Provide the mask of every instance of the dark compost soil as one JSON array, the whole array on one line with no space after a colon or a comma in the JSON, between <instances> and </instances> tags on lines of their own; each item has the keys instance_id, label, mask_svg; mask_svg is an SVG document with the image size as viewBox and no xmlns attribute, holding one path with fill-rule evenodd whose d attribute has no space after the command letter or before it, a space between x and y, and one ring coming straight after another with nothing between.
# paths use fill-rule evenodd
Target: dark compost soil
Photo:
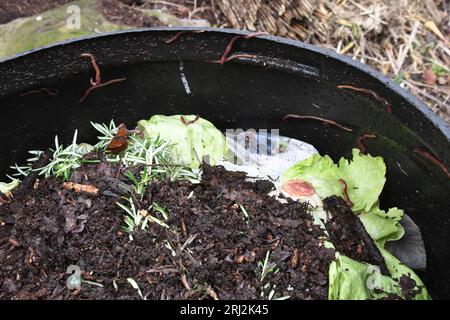
<instances>
[{"instance_id":1,"label":"dark compost soil","mask_svg":"<svg viewBox=\"0 0 450 320\"><path fill-rule=\"evenodd\" d=\"M343 254L355 260L366 262L379 267L382 274L389 275L384 259L373 240L367 232L361 221L351 210L343 199L339 197L333 196L324 199L324 208L332 217L325 225L331 240L337 250Z\"/></svg>"},{"instance_id":2,"label":"dark compost soil","mask_svg":"<svg viewBox=\"0 0 450 320\"><path fill-rule=\"evenodd\" d=\"M30 175L14 193L13 200L0 206L0 299L140 299L137 291L126 280L130 277L137 282L143 295L150 299L255 299L266 298L273 288L274 298L288 295L292 299L327 299L328 269L335 252L322 246L326 235L312 221L307 204L289 200L285 205L267 194L273 186L267 182L246 182L244 173L229 172L220 167L203 166L202 181L198 184L182 181L153 181L141 200L134 195L136 207L150 211L151 203L157 203L169 213L169 230L155 223L148 224L147 230L132 232L133 241L124 230L124 211L117 206L129 183L122 175L117 179L117 167L103 162L81 166L72 176L71 181L97 187L100 193L89 195L66 189L61 180ZM69 265L77 265L81 270L83 282L79 290L69 290L65 284L69 276L66 272ZM269 261L279 272L270 272L261 282L261 267L258 262L263 261L270 250ZM356 231L353 236L346 234L350 242L364 243L365 236ZM334 229L344 230L345 226L337 226L343 221L337 218L330 221ZM333 208L333 201L328 201L329 210L345 211L337 200L338 209ZM371 250L365 250L364 258L374 262ZM245 208L249 216L246 220L240 205ZM345 254L351 255L351 249L345 247ZM47 160L43 157L38 165Z\"/></svg>"}]
</instances>

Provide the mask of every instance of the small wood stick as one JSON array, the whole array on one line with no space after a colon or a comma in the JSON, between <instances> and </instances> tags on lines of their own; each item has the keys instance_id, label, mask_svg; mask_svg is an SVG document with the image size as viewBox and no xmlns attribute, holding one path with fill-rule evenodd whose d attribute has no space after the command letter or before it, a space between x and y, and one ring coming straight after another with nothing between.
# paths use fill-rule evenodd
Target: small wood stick
<instances>
[{"instance_id":1,"label":"small wood stick","mask_svg":"<svg viewBox=\"0 0 450 320\"><path fill-rule=\"evenodd\" d=\"M185 222L183 218L181 218L181 224L182 232L184 237L187 237L187 230Z\"/></svg>"},{"instance_id":2,"label":"small wood stick","mask_svg":"<svg viewBox=\"0 0 450 320\"><path fill-rule=\"evenodd\" d=\"M295 269L297 267L299 259L299 251L296 247L293 252L293 256L292 254L290 262L291 264L291 268Z\"/></svg>"},{"instance_id":3,"label":"small wood stick","mask_svg":"<svg viewBox=\"0 0 450 320\"><path fill-rule=\"evenodd\" d=\"M360 153L364 154L366 151L366 147L364 144L364 140L367 139L374 139L378 137L374 134L361 134L357 139L357 147L359 148L360 152Z\"/></svg>"},{"instance_id":4,"label":"small wood stick","mask_svg":"<svg viewBox=\"0 0 450 320\"><path fill-rule=\"evenodd\" d=\"M90 195L97 196L99 192L99 189L91 185L77 184L79 183L69 182L64 182L63 184L63 188L65 189L74 191L78 193L85 193Z\"/></svg>"},{"instance_id":5,"label":"small wood stick","mask_svg":"<svg viewBox=\"0 0 450 320\"><path fill-rule=\"evenodd\" d=\"M332 125L349 132L353 132L353 128L346 127L334 121L320 117L315 116L303 115L288 114L283 117L283 121L287 122L286 121L291 118L296 119L303 120L307 119L308 120L316 120L328 125Z\"/></svg>"},{"instance_id":6,"label":"small wood stick","mask_svg":"<svg viewBox=\"0 0 450 320\"><path fill-rule=\"evenodd\" d=\"M0 193L0 206L1 206L7 203L12 199L13 199L13 194L10 192L8 192L5 194Z\"/></svg>"},{"instance_id":7,"label":"small wood stick","mask_svg":"<svg viewBox=\"0 0 450 320\"><path fill-rule=\"evenodd\" d=\"M174 268L153 268L148 270L147 269L146 273L178 273L179 271L178 269Z\"/></svg>"},{"instance_id":8,"label":"small wood stick","mask_svg":"<svg viewBox=\"0 0 450 320\"><path fill-rule=\"evenodd\" d=\"M374 91L367 89L355 87L348 85L338 85L337 88L342 89L347 89L351 90L368 94L378 101L379 102L380 102L385 106L386 110L388 113L392 113L392 105L384 98L380 96Z\"/></svg>"},{"instance_id":9,"label":"small wood stick","mask_svg":"<svg viewBox=\"0 0 450 320\"><path fill-rule=\"evenodd\" d=\"M233 37L232 38L228 44L220 60L220 64L222 65L226 63L228 56L232 49L234 44L237 40L241 38L246 39L250 39L257 36L263 35L267 35L269 33L265 32L257 32L248 35L242 36L244 35L236 35Z\"/></svg>"}]
</instances>

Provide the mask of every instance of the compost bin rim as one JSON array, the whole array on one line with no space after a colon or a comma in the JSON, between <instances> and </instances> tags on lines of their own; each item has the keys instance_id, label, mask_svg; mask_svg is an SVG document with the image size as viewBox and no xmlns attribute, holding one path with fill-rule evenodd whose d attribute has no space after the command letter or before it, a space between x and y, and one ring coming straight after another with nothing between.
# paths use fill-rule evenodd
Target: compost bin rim
<instances>
[{"instance_id":1,"label":"compost bin rim","mask_svg":"<svg viewBox=\"0 0 450 320\"><path fill-rule=\"evenodd\" d=\"M368 65L364 64L345 55L339 54L332 50L314 45L305 43L300 41L268 34L266 35L259 35L258 38L281 44L298 48L321 54L336 60L367 74L383 84L415 107L450 141L450 126L443 119L438 116L422 101L417 97L401 87L392 80L378 71ZM0 58L0 64L12 62L36 53L57 47L99 38L113 37L118 35L158 31L167 32L194 31L201 30L207 32L234 35L248 35L254 33L245 30L241 30L225 28L199 27L149 27L147 28L139 28L115 31L102 33L68 39L30 50L5 58Z\"/></svg>"},{"instance_id":2,"label":"compost bin rim","mask_svg":"<svg viewBox=\"0 0 450 320\"><path fill-rule=\"evenodd\" d=\"M206 61L203 56L196 57L196 55L207 47L201 45L196 46L205 35L205 45L215 42L221 44L214 51L214 55L205 55L209 58L218 58L225 48L225 41L229 40L234 35L248 35L250 32L227 29L178 27L170 28L164 28L152 28L129 30L122 31L71 39L32 50L0 61L0 72L5 71L4 83L0 85L0 100L4 96L8 99L16 99L16 94L20 94L19 89L31 89L30 83L39 84L53 78L60 82L59 69L70 80L79 75L81 80L87 80L87 74L92 74L92 66L84 59L80 59L78 55L87 50L92 50L90 46L98 43L102 44L92 52L102 59L107 58L111 53L113 64L109 60L103 65L117 67L116 63L131 64L133 55L127 53L127 49L136 49L132 53L138 52L139 56L137 60L147 63L157 61L151 54L152 47L181 31L206 30L205 34L192 34L175 44L167 46L173 52L180 51L187 45L196 48L195 55L191 55L181 52L182 57L188 57L195 61ZM263 55L265 50L275 57L265 56L275 60L279 51L284 55L279 58L289 61L307 65L307 59L319 57L326 62L323 66L336 66L342 71L348 68L349 74L355 74L366 80L375 88L386 90L386 95L395 98L396 102L402 104L402 113L394 108L394 117L399 116L399 121L411 125L412 133L418 135L422 132L426 144L441 148L446 156L443 160L448 162L450 133L450 127L434 114L425 104L374 69L350 58L336 53L330 50L293 40L268 35L249 41L245 45L258 47L262 44L260 51ZM433 261L432 268L440 274L446 276L448 270L445 252L438 252L433 249L429 259ZM432 209L433 203L429 204L430 210L435 210L438 218L443 217L444 223L449 217L442 214L447 212L445 198L441 197L445 200L438 199L436 209ZM440 280L428 280L436 290L442 292L442 296L448 295L448 288L440 284ZM170 56L162 54L158 61L174 63L180 59L176 56ZM436 235L428 231L429 246L440 240L440 234ZM415 195L407 200L413 198L416 203L427 199L427 194L425 193ZM443 233L443 238L447 237L448 229L440 222L439 230ZM13 119L15 112L21 112L8 108L5 103L9 119ZM432 186L440 195L444 192L440 185L433 182ZM125 41L124 50L120 51L115 55L116 46L120 46L121 41ZM28 97L23 104L29 108L32 104L34 97ZM36 110L48 113L45 104L39 104ZM55 132L67 125L60 122L56 128L50 128ZM34 121L30 121L33 127L39 128L42 124ZM400 181L412 181L413 177L406 175ZM422 220L422 225L429 228L426 215ZM377 112L388 118L389 114L385 115L382 105ZM77 108L77 113L72 119L84 112L81 108ZM52 57L58 59L59 64L52 65ZM431 191L435 190L420 186L419 190ZM419 193L412 184L408 184L412 191ZM75 56L71 54L73 49L83 49L78 51ZM137 43L133 48L133 40L143 40ZM116 100L115 103L120 106L123 100ZM20 140L20 136L16 135L12 141ZM404 190L392 184L392 189ZM260 71L269 73L268 68L259 70ZM8 124L8 128L13 128L15 123ZM35 70L31 68L37 66L42 69ZM140 50L142 45L149 50ZM161 45L162 51L166 50L166 46ZM70 122L70 127L79 124ZM413 113L415 117L409 117L409 112ZM428 129L432 133L428 138ZM20 126L17 130L12 132L20 132ZM105 48L111 51L100 51ZM64 112L59 110L58 116ZM47 126L51 120L43 124ZM142 77L147 75L142 71ZM72 97L78 95L78 90ZM38 73L45 70L43 75ZM434 231L434 229L425 229L429 231ZM29 83L24 85L23 80ZM440 207L445 209L439 212ZM405 121L408 116L410 121ZM64 56L58 56L61 52ZM43 100L47 98L43 94ZM399 170L402 170L398 162ZM323 65L318 63L319 68ZM306 57L303 62L302 57ZM296 54L297 50L300 54Z\"/></svg>"}]
</instances>

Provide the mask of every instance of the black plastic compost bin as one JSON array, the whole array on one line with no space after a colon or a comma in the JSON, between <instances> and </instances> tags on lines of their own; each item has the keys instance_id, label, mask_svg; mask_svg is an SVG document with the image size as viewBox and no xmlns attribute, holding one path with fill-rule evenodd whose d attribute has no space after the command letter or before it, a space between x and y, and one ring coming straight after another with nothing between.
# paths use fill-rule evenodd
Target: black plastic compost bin
<instances>
[{"instance_id":1,"label":"black plastic compost bin","mask_svg":"<svg viewBox=\"0 0 450 320\"><path fill-rule=\"evenodd\" d=\"M450 298L450 188L448 175L440 168L413 150L422 148L448 164L450 160L450 129L420 101L374 70L348 58L327 50L295 41L269 36L236 40L231 54L244 54L257 56L231 60L223 65L211 62L220 58L231 38L236 34L248 34L240 31L208 29L201 33L188 32L196 29L159 28L115 33L65 42L18 56L0 63L0 181L4 178L10 164L25 162L28 150L45 148L52 145L56 134L64 142L69 142L75 129L79 129L79 141L93 141L96 135L89 122L107 122L112 118L117 122L125 122L130 128L140 119L156 114L197 114L212 121L215 125L224 130L228 128L280 129L282 135L294 137L313 144L321 154L328 154L336 160L342 156L350 157L357 138L362 133L375 133L378 138L365 141L369 154L382 156L387 164L387 182L381 197L381 208L396 206L404 209L421 228L428 255L427 271L421 275L435 298ZM103 80L126 77L125 81L95 90L83 103L77 103L89 85L89 80L94 74L89 60L79 57L83 53L91 53L96 57L102 71ZM354 128L355 132L347 132L333 126L326 126L316 121L282 121L283 116L290 113L319 116L335 120L344 125ZM392 113L388 113L384 105L369 95L337 88L338 84L371 89L392 103ZM180 30L187 31L172 43L165 43ZM41 88L48 88L58 95L49 95Z\"/></svg>"}]
</instances>

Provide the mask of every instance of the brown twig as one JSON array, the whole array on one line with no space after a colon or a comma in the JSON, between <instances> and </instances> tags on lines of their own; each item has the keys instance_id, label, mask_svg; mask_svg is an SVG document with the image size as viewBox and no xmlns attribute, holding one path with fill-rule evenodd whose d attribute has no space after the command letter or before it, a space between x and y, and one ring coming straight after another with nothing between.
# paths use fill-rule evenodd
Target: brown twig
<instances>
[{"instance_id":1,"label":"brown twig","mask_svg":"<svg viewBox=\"0 0 450 320\"><path fill-rule=\"evenodd\" d=\"M367 139L374 139L378 137L374 134L363 134L358 137L356 142L358 147L360 151L360 153L364 154L366 151L366 147L364 144L364 140Z\"/></svg>"},{"instance_id":2,"label":"brown twig","mask_svg":"<svg viewBox=\"0 0 450 320\"><path fill-rule=\"evenodd\" d=\"M392 105L384 98L380 96L374 91L367 89L355 87L348 85L338 85L337 88L342 89L347 89L368 94L371 96L379 102L380 102L385 106L386 110L388 113L392 113Z\"/></svg>"},{"instance_id":3,"label":"brown twig","mask_svg":"<svg viewBox=\"0 0 450 320\"><path fill-rule=\"evenodd\" d=\"M164 42L167 44L168 44L172 43L176 41L180 38L180 36L186 33L202 33L206 31L207 30L194 30L190 31L181 31L177 33L172 37Z\"/></svg>"},{"instance_id":4,"label":"brown twig","mask_svg":"<svg viewBox=\"0 0 450 320\"><path fill-rule=\"evenodd\" d=\"M164 267L154 268L150 269L145 272L147 273L178 273L179 271L179 270L170 266L165 267L163 266Z\"/></svg>"},{"instance_id":5,"label":"brown twig","mask_svg":"<svg viewBox=\"0 0 450 320\"><path fill-rule=\"evenodd\" d=\"M418 147L413 150L413 151L418 154L422 156L424 158L428 160L441 169L446 174L449 179L450 177L450 173L446 165L439 159L429 152L423 149L423 148Z\"/></svg>"},{"instance_id":6,"label":"brown twig","mask_svg":"<svg viewBox=\"0 0 450 320\"><path fill-rule=\"evenodd\" d=\"M42 275L46 278L48 278L48 276L47 272L43 269L41 267L40 271Z\"/></svg>"},{"instance_id":7,"label":"brown twig","mask_svg":"<svg viewBox=\"0 0 450 320\"><path fill-rule=\"evenodd\" d=\"M237 40L241 38L246 39L250 39L257 36L263 35L267 35L269 33L265 32L257 32L248 35L242 36L244 35L236 35L231 39L226 48L220 60L220 64L222 65L226 63L228 60L228 56L232 49L234 44Z\"/></svg>"},{"instance_id":8,"label":"brown twig","mask_svg":"<svg viewBox=\"0 0 450 320\"><path fill-rule=\"evenodd\" d=\"M315 120L320 121L325 124L328 125L332 125L349 132L353 132L353 128L346 127L334 121L320 117L315 116L303 115L288 114L283 117L283 121L285 121L285 122L290 118L301 120Z\"/></svg>"},{"instance_id":9,"label":"brown twig","mask_svg":"<svg viewBox=\"0 0 450 320\"><path fill-rule=\"evenodd\" d=\"M10 192L8 192L4 194L0 193L0 206L1 206L7 203L13 199L13 194Z\"/></svg>"},{"instance_id":10,"label":"brown twig","mask_svg":"<svg viewBox=\"0 0 450 320\"><path fill-rule=\"evenodd\" d=\"M83 193L95 196L97 196L99 192L99 189L94 186L90 185L78 184L79 183L69 182L64 182L63 184L63 188L69 190L75 191L77 193Z\"/></svg>"},{"instance_id":11,"label":"brown twig","mask_svg":"<svg viewBox=\"0 0 450 320\"><path fill-rule=\"evenodd\" d=\"M185 125L189 125L196 122L199 118L199 115L196 115L195 119L190 121L186 121L183 116L180 116L180 118L181 122Z\"/></svg>"},{"instance_id":12,"label":"brown twig","mask_svg":"<svg viewBox=\"0 0 450 320\"><path fill-rule=\"evenodd\" d=\"M299 260L299 250L296 248L295 248L291 257L290 264L291 262L291 268L294 269L297 267Z\"/></svg>"},{"instance_id":13,"label":"brown twig","mask_svg":"<svg viewBox=\"0 0 450 320\"><path fill-rule=\"evenodd\" d=\"M41 89L32 90L19 94L21 97L34 94L39 94L44 93L48 96L56 96L59 94L59 90L58 89L40 88Z\"/></svg>"},{"instance_id":14,"label":"brown twig","mask_svg":"<svg viewBox=\"0 0 450 320\"><path fill-rule=\"evenodd\" d=\"M92 54L86 53L84 53L80 56L90 58L91 62L92 65L95 71L95 79L94 81L91 77L90 82L90 86L85 92L78 102L83 103L93 90L115 83L121 82L126 80L126 78L121 78L110 80L106 82L102 83L101 76L101 72L96 62L95 58Z\"/></svg>"},{"instance_id":15,"label":"brown twig","mask_svg":"<svg viewBox=\"0 0 450 320\"><path fill-rule=\"evenodd\" d=\"M350 199L348 195L348 189L346 181L342 179L338 179L339 183L343 186L344 199L348 206L351 208L355 205L353 203Z\"/></svg>"},{"instance_id":16,"label":"brown twig","mask_svg":"<svg viewBox=\"0 0 450 320\"><path fill-rule=\"evenodd\" d=\"M181 226L182 232L184 237L187 237L187 230L185 222L183 218L181 218Z\"/></svg>"}]
</instances>

